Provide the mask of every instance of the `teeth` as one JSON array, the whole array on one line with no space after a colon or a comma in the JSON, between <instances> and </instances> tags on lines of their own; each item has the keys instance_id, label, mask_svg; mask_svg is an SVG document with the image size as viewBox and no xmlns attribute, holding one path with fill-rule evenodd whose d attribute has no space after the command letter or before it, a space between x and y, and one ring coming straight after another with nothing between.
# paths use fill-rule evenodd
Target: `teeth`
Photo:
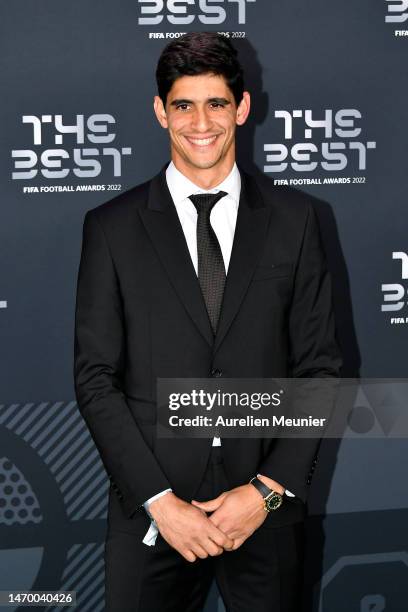
<instances>
[{"instance_id":1,"label":"teeth","mask_svg":"<svg viewBox=\"0 0 408 612\"><path fill-rule=\"evenodd\" d=\"M198 145L203 146L207 145L213 142L216 138L216 136L213 137L205 139L195 139L189 138L190 142L191 142Z\"/></svg>"}]
</instances>

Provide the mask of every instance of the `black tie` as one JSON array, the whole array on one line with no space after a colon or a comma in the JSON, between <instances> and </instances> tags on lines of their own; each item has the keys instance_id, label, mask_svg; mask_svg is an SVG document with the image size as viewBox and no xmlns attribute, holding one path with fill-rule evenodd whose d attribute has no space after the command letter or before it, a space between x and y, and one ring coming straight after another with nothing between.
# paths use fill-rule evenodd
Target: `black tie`
<instances>
[{"instance_id":1,"label":"black tie","mask_svg":"<svg viewBox=\"0 0 408 612\"><path fill-rule=\"evenodd\" d=\"M197 210L198 215L197 222L198 277L201 288L214 334L216 333L217 326L220 313L226 277L225 269L221 249L219 243L210 223L210 214L213 207L219 200L228 193L220 191L218 193L212 194L198 194L189 196Z\"/></svg>"}]
</instances>

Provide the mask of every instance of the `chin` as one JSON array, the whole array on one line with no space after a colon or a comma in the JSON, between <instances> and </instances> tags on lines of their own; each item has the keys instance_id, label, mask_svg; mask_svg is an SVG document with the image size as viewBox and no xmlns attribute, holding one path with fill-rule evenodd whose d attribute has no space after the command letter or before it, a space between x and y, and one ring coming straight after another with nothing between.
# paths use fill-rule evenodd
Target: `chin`
<instances>
[{"instance_id":1,"label":"chin","mask_svg":"<svg viewBox=\"0 0 408 612\"><path fill-rule=\"evenodd\" d=\"M208 169L213 167L219 163L221 159L221 156L216 158L204 160L202 159L195 159L189 158L188 160L191 165L197 168L204 169Z\"/></svg>"},{"instance_id":2,"label":"chin","mask_svg":"<svg viewBox=\"0 0 408 612\"><path fill-rule=\"evenodd\" d=\"M202 169L207 169L211 168L217 164L218 160L215 161L201 162L194 163L193 161L192 165L197 168Z\"/></svg>"}]
</instances>

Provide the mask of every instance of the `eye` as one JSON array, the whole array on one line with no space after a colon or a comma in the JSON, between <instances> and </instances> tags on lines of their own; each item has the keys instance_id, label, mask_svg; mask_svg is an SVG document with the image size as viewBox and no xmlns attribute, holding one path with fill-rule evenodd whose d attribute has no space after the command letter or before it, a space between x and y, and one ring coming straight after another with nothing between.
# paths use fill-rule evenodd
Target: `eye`
<instances>
[{"instance_id":1,"label":"eye","mask_svg":"<svg viewBox=\"0 0 408 612\"><path fill-rule=\"evenodd\" d=\"M225 105L221 103L219 103L213 102L212 104L211 102L211 107L214 108L224 108Z\"/></svg>"},{"instance_id":2,"label":"eye","mask_svg":"<svg viewBox=\"0 0 408 612\"><path fill-rule=\"evenodd\" d=\"M185 103L181 103L183 104L178 104L176 107L177 110L181 110L184 111L188 109L189 105Z\"/></svg>"}]
</instances>

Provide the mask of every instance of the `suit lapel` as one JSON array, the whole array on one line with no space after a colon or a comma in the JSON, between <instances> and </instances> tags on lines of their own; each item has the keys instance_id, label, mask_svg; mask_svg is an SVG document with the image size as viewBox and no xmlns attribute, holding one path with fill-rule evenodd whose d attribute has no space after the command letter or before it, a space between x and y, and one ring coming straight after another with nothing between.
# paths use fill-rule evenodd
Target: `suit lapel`
<instances>
[{"instance_id":1,"label":"suit lapel","mask_svg":"<svg viewBox=\"0 0 408 612\"><path fill-rule=\"evenodd\" d=\"M166 164L158 174L151 180L148 198L147 208L140 210L141 218L169 278L182 303L199 330L210 346L214 345L214 337L199 283L188 249L183 232L165 177Z\"/></svg>"},{"instance_id":2,"label":"suit lapel","mask_svg":"<svg viewBox=\"0 0 408 612\"><path fill-rule=\"evenodd\" d=\"M147 207L139 211L145 227L174 288L186 310L209 345L216 351L227 333L238 311L247 289L262 251L268 228L270 208L265 206L255 180L240 167L241 189L237 220L232 249L217 332L214 338L206 307L180 222L165 179L166 164L150 183Z\"/></svg>"},{"instance_id":3,"label":"suit lapel","mask_svg":"<svg viewBox=\"0 0 408 612\"><path fill-rule=\"evenodd\" d=\"M228 270L221 311L214 343L214 353L219 347L230 327L238 311L247 289L262 251L268 228L270 208L265 206L254 178L239 167L241 178L241 189L237 220L230 262Z\"/></svg>"}]
</instances>

